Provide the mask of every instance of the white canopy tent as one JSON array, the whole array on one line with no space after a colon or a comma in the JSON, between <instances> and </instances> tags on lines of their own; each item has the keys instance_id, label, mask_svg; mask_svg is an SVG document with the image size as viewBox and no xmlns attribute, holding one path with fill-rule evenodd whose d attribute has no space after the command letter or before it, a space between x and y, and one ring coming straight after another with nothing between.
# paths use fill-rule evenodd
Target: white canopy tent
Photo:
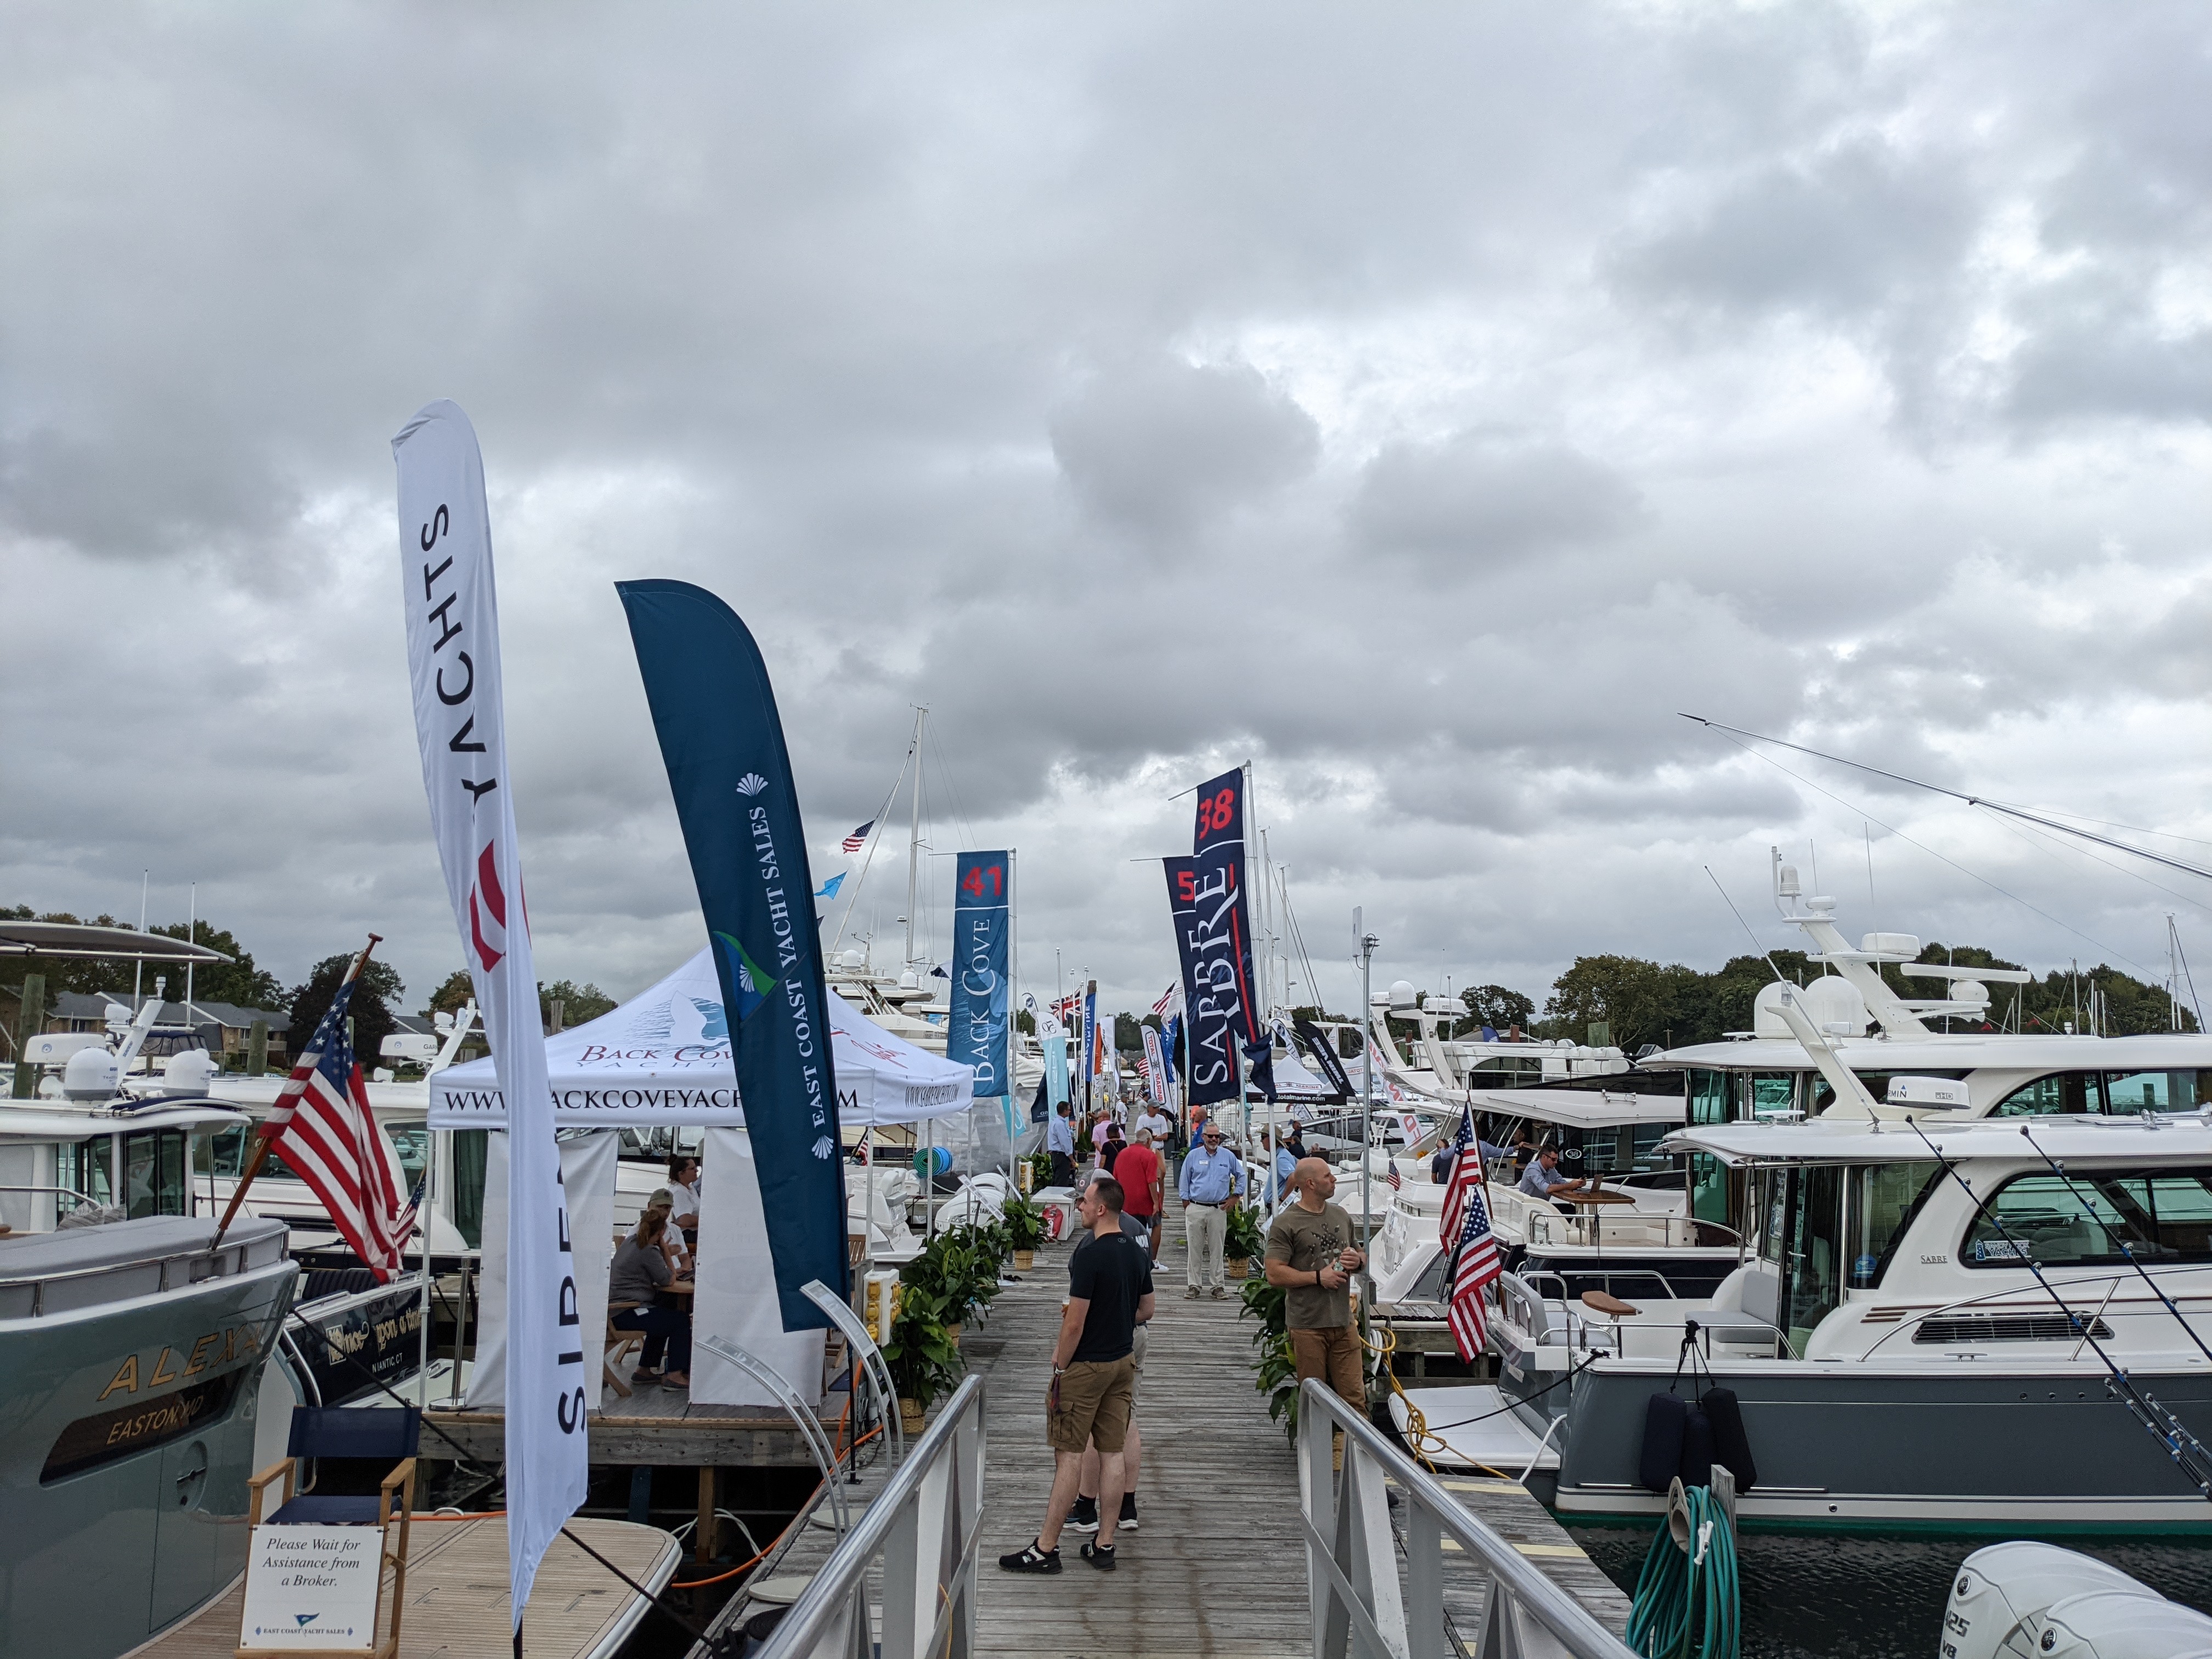
<instances>
[{"instance_id":1,"label":"white canopy tent","mask_svg":"<svg viewBox=\"0 0 2212 1659\"><path fill-rule=\"evenodd\" d=\"M660 982L599 1018L545 1039L556 1122L566 1128L685 1123L708 1126L698 1245L700 1269L693 1313L695 1334L720 1334L769 1362L810 1401L822 1391L823 1332L784 1332L773 1276L766 1271L768 1231L734 1073L720 985L710 954L703 951ZM975 1107L972 1068L915 1048L832 994L827 1000L841 1126L853 1127L955 1117ZM611 1133L563 1141L563 1172L574 1224L580 1310L592 1329L604 1322L610 1249L582 1248L595 1231L611 1241L616 1162ZM503 1348L504 1300L490 1294L504 1243L505 1146L494 1142L488 1172L484 1229L486 1291L471 1405L496 1407ZM505 1103L489 1059L443 1071L430 1081L429 1125L438 1130L504 1129ZM691 1400L704 1404L774 1405L766 1390L733 1366L695 1346Z\"/></svg>"},{"instance_id":2,"label":"white canopy tent","mask_svg":"<svg viewBox=\"0 0 2212 1659\"><path fill-rule=\"evenodd\" d=\"M744 1118L736 1083L719 979L709 951L703 950L674 973L605 1016L546 1039L548 1072L558 1124L565 1127L681 1123L741 1126ZM835 994L827 998L841 1125L848 1127L916 1121L965 1113L974 1103L972 1068L923 1050L884 1030ZM488 1058L445 1070L430 1080L429 1122L436 1129L495 1127L504 1122L505 1105L491 1060Z\"/></svg>"}]
</instances>

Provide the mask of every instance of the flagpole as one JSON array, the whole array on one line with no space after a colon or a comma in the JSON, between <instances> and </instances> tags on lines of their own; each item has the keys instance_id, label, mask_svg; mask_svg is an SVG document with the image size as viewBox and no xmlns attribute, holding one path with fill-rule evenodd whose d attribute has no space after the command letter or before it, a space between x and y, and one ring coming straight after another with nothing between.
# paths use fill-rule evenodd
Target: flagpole
<instances>
[{"instance_id":1,"label":"flagpole","mask_svg":"<svg viewBox=\"0 0 2212 1659\"><path fill-rule=\"evenodd\" d=\"M250 1158L216 1231L214 1243L219 1247L251 1185L264 1164L271 1142L266 1119L258 1127ZM278 1105L304 1090L305 1081L322 1056L320 1049L301 1058L277 1098ZM371 933L362 950L354 957L337 988L341 992L357 979L374 948L382 937Z\"/></svg>"}]
</instances>

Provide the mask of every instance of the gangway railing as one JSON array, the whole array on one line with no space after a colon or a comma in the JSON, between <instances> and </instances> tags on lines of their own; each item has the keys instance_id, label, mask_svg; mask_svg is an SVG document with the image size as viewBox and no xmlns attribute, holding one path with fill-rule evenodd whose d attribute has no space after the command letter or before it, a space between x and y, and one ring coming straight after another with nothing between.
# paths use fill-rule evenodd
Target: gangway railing
<instances>
[{"instance_id":1,"label":"gangway railing","mask_svg":"<svg viewBox=\"0 0 2212 1659\"><path fill-rule=\"evenodd\" d=\"M758 1654L761 1659L967 1659L975 1644L977 1561L985 1454L982 1379L972 1376L963 1382L936 1421L915 1443L811 1580ZM878 1585L871 1590L871 1570L880 1563Z\"/></svg>"},{"instance_id":2,"label":"gangway railing","mask_svg":"<svg viewBox=\"0 0 2212 1659\"><path fill-rule=\"evenodd\" d=\"M1461 1505L1438 1481L1318 1379L1309 1379L1300 1387L1297 1450L1315 1659L1451 1659L1458 1650L1446 1628L1443 1599L1443 1541L1449 1538L1489 1578L1481 1632L1466 1648L1474 1659L1635 1659L1633 1651L1499 1534ZM1404 1498L1403 1567L1387 1492L1393 1485ZM1343 1468L1334 1473L1333 1444L1337 1430L1343 1434Z\"/></svg>"}]
</instances>

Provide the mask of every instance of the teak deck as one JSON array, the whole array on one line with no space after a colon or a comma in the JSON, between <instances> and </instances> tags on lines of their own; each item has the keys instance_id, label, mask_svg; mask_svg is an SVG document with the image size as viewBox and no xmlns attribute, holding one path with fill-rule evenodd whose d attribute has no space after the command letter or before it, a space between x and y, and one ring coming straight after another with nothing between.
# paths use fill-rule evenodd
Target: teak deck
<instances>
[{"instance_id":1,"label":"teak deck","mask_svg":"<svg viewBox=\"0 0 2212 1659\"><path fill-rule=\"evenodd\" d=\"M398 1659L504 1659L511 1653L507 1540L503 1518L434 1522L417 1516L411 1532L405 1605L401 1621ZM524 1632L525 1659L580 1659L599 1649L640 1598L566 1539L556 1540L545 1556L532 1589ZM634 1579L651 1588L672 1577L680 1550L674 1538L661 1530L606 1520L575 1519L568 1526ZM231 1659L238 1644L244 1603L243 1576L231 1589L195 1619L136 1651L130 1659Z\"/></svg>"},{"instance_id":2,"label":"teak deck","mask_svg":"<svg viewBox=\"0 0 2212 1659\"><path fill-rule=\"evenodd\" d=\"M1156 1277L1158 1301L1135 1418L1143 1438L1137 1532L1118 1534L1119 1570L1109 1575L1089 1568L1077 1555L1085 1534L1062 1533L1063 1573L1055 1577L1017 1577L1000 1571L995 1559L1029 1542L1042 1520L1053 1462L1044 1441L1044 1395L1066 1278L1066 1246L1040 1251L1035 1271L999 1297L988 1322L966 1327L969 1369L986 1378L987 1462L976 1652L1062 1659L1111 1653L1117 1659L1194 1656L1291 1656L1310 1652L1305 1560L1291 1446L1253 1386L1253 1321L1238 1318L1241 1301L1185 1300L1180 1224L1171 1218ZM1455 1495L1617 1633L1624 1628L1630 1603L1525 1490L1508 1482L1447 1477ZM1445 1612L1464 1649L1479 1632L1486 1578L1467 1558L1447 1552ZM793 1527L761 1572L805 1577L817 1570L835 1541L830 1531L802 1522ZM718 1628L758 1612L739 1595L724 1609ZM881 1483L879 1463L848 1493L865 1498Z\"/></svg>"}]
</instances>

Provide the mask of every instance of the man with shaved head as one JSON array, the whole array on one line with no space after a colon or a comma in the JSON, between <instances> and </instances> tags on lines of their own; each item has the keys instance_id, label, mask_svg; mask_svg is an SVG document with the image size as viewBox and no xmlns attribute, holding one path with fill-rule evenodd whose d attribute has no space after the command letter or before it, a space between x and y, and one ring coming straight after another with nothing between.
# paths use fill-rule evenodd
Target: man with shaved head
<instances>
[{"instance_id":1,"label":"man with shaved head","mask_svg":"<svg viewBox=\"0 0 2212 1659\"><path fill-rule=\"evenodd\" d=\"M1332 1202L1336 1183L1333 1169L1322 1158L1308 1157L1295 1164L1291 1176L1296 1200L1282 1207L1270 1227L1264 1255L1267 1282L1286 1291L1286 1318L1298 1380L1318 1376L1357 1411L1365 1410L1363 1370L1358 1337L1352 1321L1349 1290L1352 1274L1365 1267L1365 1255L1353 1244L1353 1229L1347 1212Z\"/></svg>"}]
</instances>

